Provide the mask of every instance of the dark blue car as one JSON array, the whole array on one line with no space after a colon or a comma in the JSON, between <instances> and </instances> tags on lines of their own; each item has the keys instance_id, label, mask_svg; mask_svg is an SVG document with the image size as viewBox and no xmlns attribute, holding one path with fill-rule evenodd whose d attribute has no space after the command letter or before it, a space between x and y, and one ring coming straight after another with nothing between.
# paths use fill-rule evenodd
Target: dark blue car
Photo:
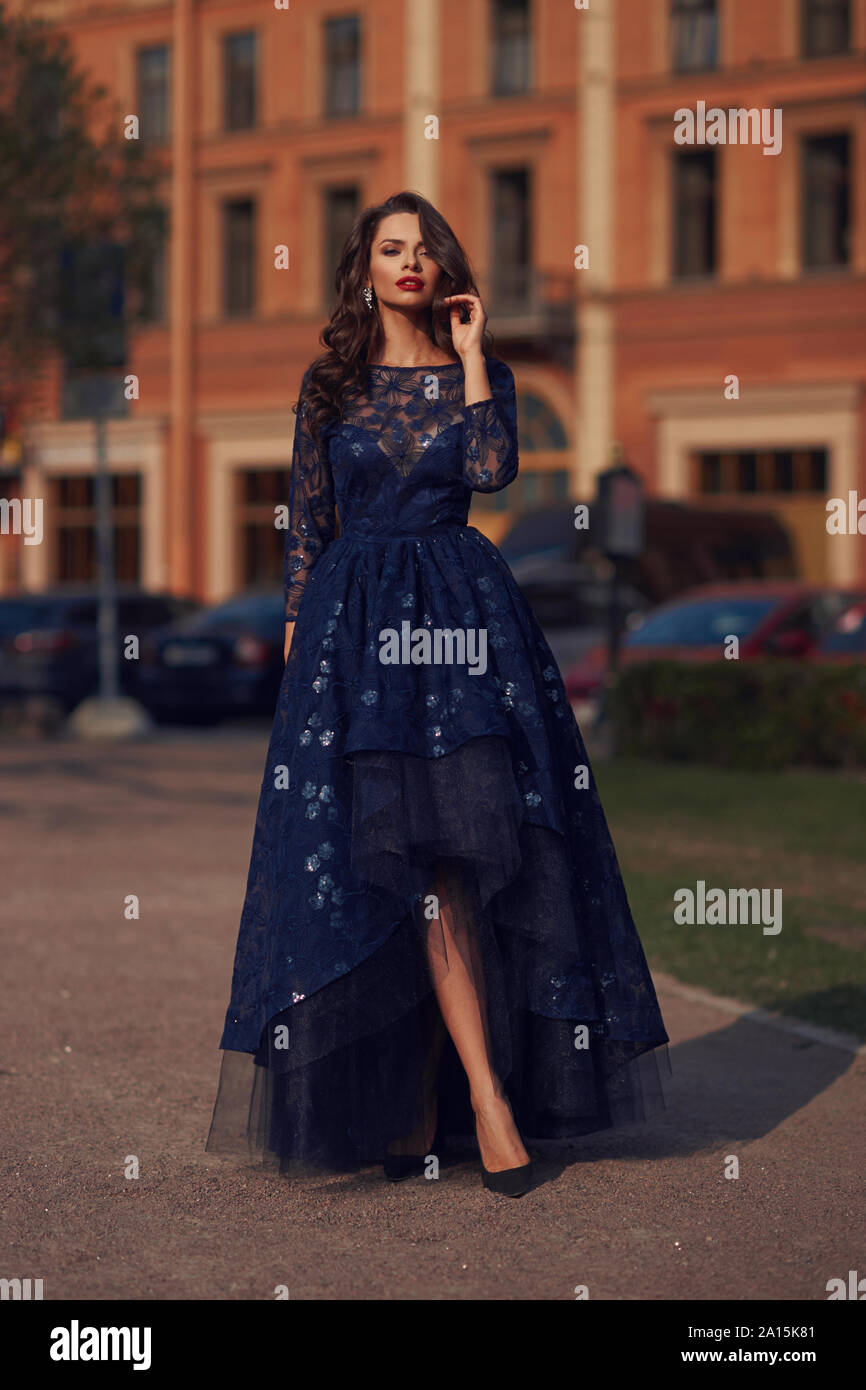
<instances>
[{"instance_id":1,"label":"dark blue car","mask_svg":"<svg viewBox=\"0 0 866 1390\"><path fill-rule=\"evenodd\" d=\"M283 591L247 592L153 634L143 646L137 673L135 694L155 720L183 719L208 720L239 714L273 715L284 668L285 602Z\"/></svg>"},{"instance_id":2,"label":"dark blue car","mask_svg":"<svg viewBox=\"0 0 866 1390\"><path fill-rule=\"evenodd\" d=\"M0 701L38 696L54 700L67 712L98 690L98 594L94 586L69 586L45 591L0 598ZM193 600L146 592L131 586L116 585L118 642L121 654L117 662L120 693L134 694L138 661L123 658L124 638L135 634L141 643L149 632L194 611L198 606Z\"/></svg>"}]
</instances>

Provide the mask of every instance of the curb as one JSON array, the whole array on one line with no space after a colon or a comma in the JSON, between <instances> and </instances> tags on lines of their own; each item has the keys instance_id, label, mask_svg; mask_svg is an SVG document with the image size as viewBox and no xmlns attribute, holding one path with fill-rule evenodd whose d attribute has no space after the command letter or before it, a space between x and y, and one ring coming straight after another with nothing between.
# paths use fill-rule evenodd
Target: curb
<instances>
[{"instance_id":1,"label":"curb","mask_svg":"<svg viewBox=\"0 0 866 1390\"><path fill-rule=\"evenodd\" d=\"M653 980L661 990L688 1001L699 1003L725 1013L759 1024L859 1055L866 1055L866 1042L861 1042L857 1037L783 1015L777 1012L745 1004L693 987L685 985L661 971L652 971Z\"/></svg>"}]
</instances>

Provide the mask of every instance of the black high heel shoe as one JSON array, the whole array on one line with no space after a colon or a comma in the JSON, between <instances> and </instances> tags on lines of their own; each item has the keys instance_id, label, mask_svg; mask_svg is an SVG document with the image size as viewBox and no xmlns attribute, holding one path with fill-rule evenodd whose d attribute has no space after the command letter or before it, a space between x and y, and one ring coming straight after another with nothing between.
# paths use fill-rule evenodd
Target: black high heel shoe
<instances>
[{"instance_id":1,"label":"black high heel shoe","mask_svg":"<svg viewBox=\"0 0 866 1390\"><path fill-rule=\"evenodd\" d=\"M425 1155L409 1154L384 1155L383 1170L386 1177L393 1182L401 1181L410 1177L423 1176L426 1170L426 1160L428 1154L436 1156L441 1166L444 1156L444 1146L443 1137L440 1132L440 1124L438 1119L430 1147Z\"/></svg>"},{"instance_id":2,"label":"black high heel shoe","mask_svg":"<svg viewBox=\"0 0 866 1390\"><path fill-rule=\"evenodd\" d=\"M485 1168L482 1157L481 1161L482 1173L482 1181L485 1188L499 1195L517 1197L522 1195L532 1186L533 1174L531 1158L524 1164L504 1170L492 1172ZM510 1110L511 1106L507 1096L501 1096ZM479 1157L481 1157L480 1143L478 1143ZM476 1135L477 1133L477 1116L476 1118Z\"/></svg>"},{"instance_id":3,"label":"black high heel shoe","mask_svg":"<svg viewBox=\"0 0 866 1390\"><path fill-rule=\"evenodd\" d=\"M512 1197L520 1197L532 1186L533 1170L532 1160L525 1164L505 1170L493 1172L487 1171L482 1162L482 1179L484 1187L497 1194Z\"/></svg>"},{"instance_id":4,"label":"black high heel shoe","mask_svg":"<svg viewBox=\"0 0 866 1390\"><path fill-rule=\"evenodd\" d=\"M418 1155L386 1155L383 1160L383 1170L387 1179L393 1182L397 1182L411 1177L423 1175L425 1168L425 1158Z\"/></svg>"}]
</instances>

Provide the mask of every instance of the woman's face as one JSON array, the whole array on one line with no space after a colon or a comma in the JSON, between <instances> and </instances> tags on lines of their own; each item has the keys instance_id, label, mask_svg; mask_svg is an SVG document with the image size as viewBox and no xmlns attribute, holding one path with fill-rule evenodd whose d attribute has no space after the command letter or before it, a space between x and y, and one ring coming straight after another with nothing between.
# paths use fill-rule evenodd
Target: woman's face
<instances>
[{"instance_id":1,"label":"woman's face","mask_svg":"<svg viewBox=\"0 0 866 1390\"><path fill-rule=\"evenodd\" d=\"M406 212L391 214L382 219L373 237L370 254L370 280L379 303L404 312L425 311L431 307L436 285L441 275L440 267L430 259L422 242L418 215Z\"/></svg>"}]
</instances>

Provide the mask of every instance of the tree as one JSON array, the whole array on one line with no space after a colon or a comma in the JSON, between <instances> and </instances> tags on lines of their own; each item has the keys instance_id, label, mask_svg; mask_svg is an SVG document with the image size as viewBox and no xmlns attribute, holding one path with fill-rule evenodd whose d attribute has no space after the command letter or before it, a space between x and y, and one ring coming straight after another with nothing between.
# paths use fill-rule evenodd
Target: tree
<instances>
[{"instance_id":1,"label":"tree","mask_svg":"<svg viewBox=\"0 0 866 1390\"><path fill-rule=\"evenodd\" d=\"M14 16L0 0L0 405L13 406L32 388L33 379L48 358L58 352L68 361L98 361L108 327L96 310L82 318L70 293L70 266L85 264L87 248L115 248L123 248L123 321L128 329L140 320L148 291L151 268L165 235L165 217L156 192L163 169L152 148L126 136L123 114L102 84L93 84L77 67L66 37L40 20Z\"/></svg>"}]
</instances>

